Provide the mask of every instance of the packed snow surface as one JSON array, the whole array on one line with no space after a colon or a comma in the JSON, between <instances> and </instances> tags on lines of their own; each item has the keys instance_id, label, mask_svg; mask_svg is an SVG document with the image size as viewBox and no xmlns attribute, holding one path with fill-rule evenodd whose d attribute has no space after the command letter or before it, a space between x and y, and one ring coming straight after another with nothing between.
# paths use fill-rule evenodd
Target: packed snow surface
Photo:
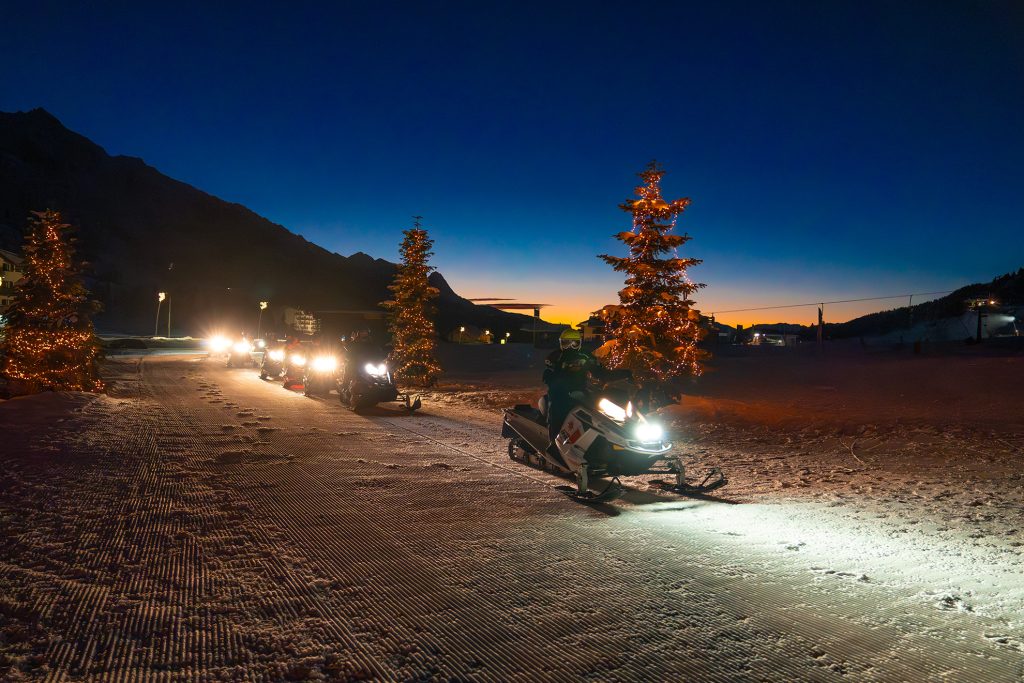
<instances>
[{"instance_id":1,"label":"packed snow surface","mask_svg":"<svg viewBox=\"0 0 1024 683\"><path fill-rule=\"evenodd\" d=\"M665 414L694 467L722 465L732 483L709 498L677 498L659 494L641 476L615 505L579 506L553 488L566 482L508 460L495 403L530 393L526 385L454 386L426 397L424 410L413 416L386 407L356 416L332 398L311 399L210 359L157 357L110 361L111 397L53 394L0 403L0 679L193 680L614 681L1024 681L1021 435L1011 418L980 420L968 415L935 424L920 416L891 420L851 390L847 418L831 419L827 403L848 392L836 376L824 379L837 389L785 390L768 374L794 414L818 404L821 412L799 420L765 399L714 388Z\"/></svg>"}]
</instances>

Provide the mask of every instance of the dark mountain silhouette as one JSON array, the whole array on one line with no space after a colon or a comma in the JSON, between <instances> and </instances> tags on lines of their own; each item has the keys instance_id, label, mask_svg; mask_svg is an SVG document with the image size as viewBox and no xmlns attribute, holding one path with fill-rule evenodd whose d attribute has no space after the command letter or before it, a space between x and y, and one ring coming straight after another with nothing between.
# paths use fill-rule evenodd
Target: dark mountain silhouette
<instances>
[{"instance_id":1,"label":"dark mountain silhouette","mask_svg":"<svg viewBox=\"0 0 1024 683\"><path fill-rule=\"evenodd\" d=\"M158 172L138 158L108 155L100 146L64 127L55 117L40 108L29 112L0 113L0 248L20 251L24 228L31 211L51 208L61 211L67 221L78 228L79 253L89 262L87 283L105 307L97 322L101 329L140 333L153 330L157 291L168 291L173 308L174 333L198 334L219 326L252 327L259 300L271 301L278 315L285 305L310 310L371 310L386 298L396 265L361 253L346 257L326 250L237 204L226 202ZM437 272L431 282L440 290L438 326L442 334L462 324L513 332L530 324L530 318L476 305L456 295Z\"/></svg>"}]
</instances>

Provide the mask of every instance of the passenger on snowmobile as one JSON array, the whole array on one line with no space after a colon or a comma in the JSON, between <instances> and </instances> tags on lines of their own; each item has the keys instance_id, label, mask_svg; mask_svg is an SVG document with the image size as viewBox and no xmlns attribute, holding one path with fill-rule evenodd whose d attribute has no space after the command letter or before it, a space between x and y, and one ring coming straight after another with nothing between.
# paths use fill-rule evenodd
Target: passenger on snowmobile
<instances>
[{"instance_id":1,"label":"passenger on snowmobile","mask_svg":"<svg viewBox=\"0 0 1024 683\"><path fill-rule=\"evenodd\" d=\"M572 408L576 405L579 395L587 390L589 377L595 374L600 374L601 368L594 358L581 349L582 336L578 330L567 329L560 335L559 342L560 348L549 355L545 362L543 381L548 386L547 417L550 445L549 449L555 448L555 440Z\"/></svg>"}]
</instances>

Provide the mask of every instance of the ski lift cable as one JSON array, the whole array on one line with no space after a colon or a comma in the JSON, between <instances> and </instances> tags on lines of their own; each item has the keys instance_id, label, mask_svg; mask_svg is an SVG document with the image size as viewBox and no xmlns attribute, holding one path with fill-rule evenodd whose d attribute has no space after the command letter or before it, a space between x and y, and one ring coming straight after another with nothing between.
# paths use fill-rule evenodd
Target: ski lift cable
<instances>
[{"instance_id":1,"label":"ski lift cable","mask_svg":"<svg viewBox=\"0 0 1024 683\"><path fill-rule=\"evenodd\" d=\"M821 306L831 304L836 304L902 298L948 294L956 290L946 290L946 291L914 293L895 295L841 300L813 302L797 304L792 304L739 309L733 309L717 311L712 311L711 314L716 315L726 313L745 312L811 306Z\"/></svg>"}]
</instances>

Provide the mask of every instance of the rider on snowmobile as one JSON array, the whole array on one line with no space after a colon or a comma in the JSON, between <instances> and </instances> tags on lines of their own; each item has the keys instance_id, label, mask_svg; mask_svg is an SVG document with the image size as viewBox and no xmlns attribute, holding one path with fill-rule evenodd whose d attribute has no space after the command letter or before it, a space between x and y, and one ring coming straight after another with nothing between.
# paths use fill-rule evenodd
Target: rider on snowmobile
<instances>
[{"instance_id":1,"label":"rider on snowmobile","mask_svg":"<svg viewBox=\"0 0 1024 683\"><path fill-rule=\"evenodd\" d=\"M382 348L371 341L369 330L354 330L343 344L344 360L342 371L342 384L347 386L349 382L357 377L360 369L368 362L377 363L383 355Z\"/></svg>"},{"instance_id":2,"label":"rider on snowmobile","mask_svg":"<svg viewBox=\"0 0 1024 683\"><path fill-rule=\"evenodd\" d=\"M565 420L575 405L577 400L572 394L587 391L589 375L600 373L600 367L594 358L581 349L582 337L580 331L570 328L562 332L559 339L559 349L551 353L546 359L543 380L548 388L548 397L547 418L550 442L549 450L556 449L555 438L559 433Z\"/></svg>"}]
</instances>

